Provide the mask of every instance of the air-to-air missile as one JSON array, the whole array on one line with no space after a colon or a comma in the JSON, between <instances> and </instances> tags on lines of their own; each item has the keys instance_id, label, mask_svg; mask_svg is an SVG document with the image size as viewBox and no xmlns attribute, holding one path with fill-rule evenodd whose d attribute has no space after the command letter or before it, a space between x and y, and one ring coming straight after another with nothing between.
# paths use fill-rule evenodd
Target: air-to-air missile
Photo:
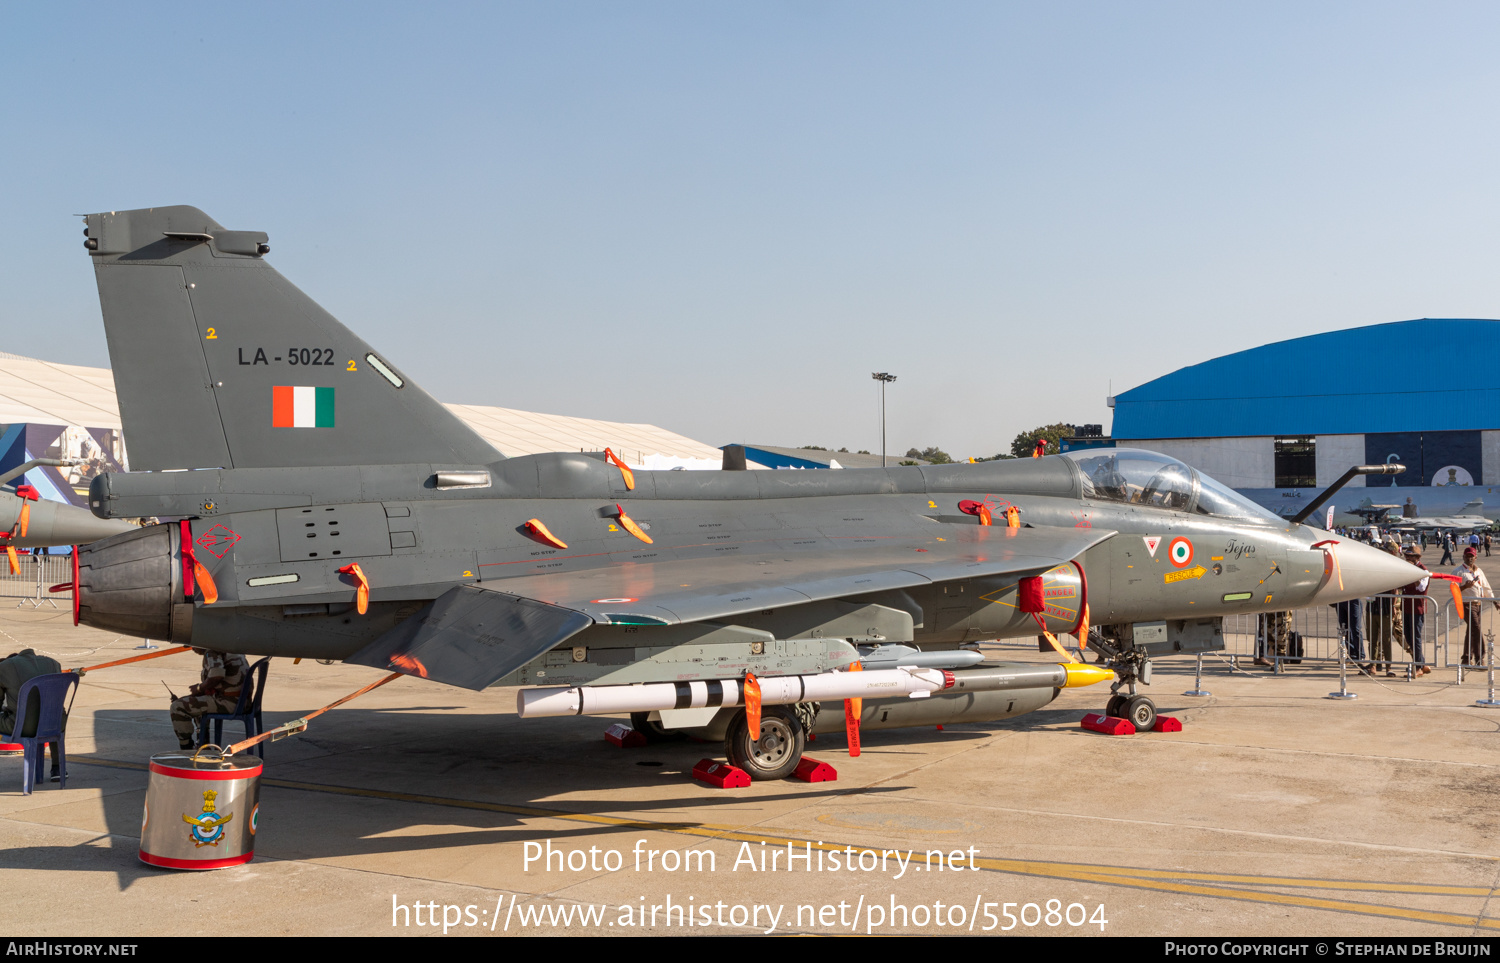
<instances>
[{"instance_id":1,"label":"air-to-air missile","mask_svg":"<svg viewBox=\"0 0 1500 963\"><path fill-rule=\"evenodd\" d=\"M548 687L520 693L522 712L628 712L648 732L726 733L728 756L756 778L779 778L796 765L807 729L843 728L844 701L859 695L865 728L1006 718L1046 706L1065 685L1113 678L1111 711L1148 726L1156 709L1136 685L1149 682L1150 658L1222 648L1224 615L1282 610L1385 592L1421 576L1400 558L1277 518L1176 459L1124 449L975 464L827 471L636 472L610 451L504 457L270 266L265 233L225 230L196 208L174 207L89 215L86 228L133 471L95 478L90 507L101 519L149 515L171 520L82 548L74 591L75 616L82 623L230 652L343 660L478 690L492 685ZM980 663L979 640L1084 634L1107 668L1076 665L1058 644L1058 664ZM759 688L763 740L750 737L741 694Z\"/></svg>"}]
</instances>

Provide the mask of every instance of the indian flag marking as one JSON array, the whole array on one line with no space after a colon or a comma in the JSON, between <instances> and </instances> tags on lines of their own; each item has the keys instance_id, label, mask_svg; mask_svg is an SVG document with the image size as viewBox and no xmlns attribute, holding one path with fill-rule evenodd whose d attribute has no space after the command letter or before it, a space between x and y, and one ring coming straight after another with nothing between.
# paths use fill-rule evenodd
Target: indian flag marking
<instances>
[{"instance_id":1,"label":"indian flag marking","mask_svg":"<svg viewBox=\"0 0 1500 963\"><path fill-rule=\"evenodd\" d=\"M334 387L293 386L273 386L273 428L321 428L334 426Z\"/></svg>"}]
</instances>

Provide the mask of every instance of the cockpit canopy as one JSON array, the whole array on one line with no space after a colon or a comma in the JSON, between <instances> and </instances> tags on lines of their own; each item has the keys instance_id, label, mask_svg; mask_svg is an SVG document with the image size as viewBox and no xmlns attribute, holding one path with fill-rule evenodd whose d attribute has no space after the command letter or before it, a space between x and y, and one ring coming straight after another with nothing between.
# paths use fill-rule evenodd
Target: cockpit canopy
<instances>
[{"instance_id":1,"label":"cockpit canopy","mask_svg":"<svg viewBox=\"0 0 1500 963\"><path fill-rule=\"evenodd\" d=\"M1119 448L1115 449L1095 449L1063 453L1081 470L1084 497L1100 501L1151 507L1205 515L1280 524L1280 519L1222 484L1169 456L1151 451Z\"/></svg>"}]
</instances>

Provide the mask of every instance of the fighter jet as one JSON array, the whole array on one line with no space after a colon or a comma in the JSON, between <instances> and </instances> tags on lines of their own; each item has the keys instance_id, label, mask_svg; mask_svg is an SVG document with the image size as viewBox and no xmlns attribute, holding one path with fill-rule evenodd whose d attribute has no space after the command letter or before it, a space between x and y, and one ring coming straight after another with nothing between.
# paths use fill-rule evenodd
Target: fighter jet
<instances>
[{"instance_id":1,"label":"fighter jet","mask_svg":"<svg viewBox=\"0 0 1500 963\"><path fill-rule=\"evenodd\" d=\"M797 764L807 732L845 728L847 711L865 728L1001 719L1044 707L1066 686L1113 679L1109 711L1149 727L1156 709L1136 685L1149 683L1151 657L1223 648L1222 617L1371 595L1416 580L1420 571L1382 552L1277 518L1176 459L1130 449L973 464L809 472L635 472L610 451L504 458L426 393L391 359L360 339L270 267L265 233L226 230L194 207L170 207L89 215L86 230L133 472L98 475L90 490L91 509L103 519L149 515L171 520L82 548L72 589L76 622L219 650L347 661L474 689L519 685L522 716L628 712L647 729L722 733L730 759L758 779L783 777ZM1056 664L980 663L979 640L1081 634L1108 658L1106 669L1061 657Z\"/></svg>"},{"instance_id":2,"label":"fighter jet","mask_svg":"<svg viewBox=\"0 0 1500 963\"><path fill-rule=\"evenodd\" d=\"M1399 505L1374 504L1367 498L1359 506L1349 509L1349 513L1357 516L1367 525L1380 525L1390 523L1389 513L1400 509Z\"/></svg>"},{"instance_id":3,"label":"fighter jet","mask_svg":"<svg viewBox=\"0 0 1500 963\"><path fill-rule=\"evenodd\" d=\"M78 507L41 498L36 488L25 484L18 484L10 488L0 487L0 524L9 526L0 530L0 548L13 555L14 550L86 543L138 527L127 521L101 519ZM71 463L60 459L32 459L0 475L0 486L24 477L27 471L41 465L63 465Z\"/></svg>"},{"instance_id":4,"label":"fighter jet","mask_svg":"<svg viewBox=\"0 0 1500 963\"><path fill-rule=\"evenodd\" d=\"M1468 532L1488 530L1494 525L1491 520L1483 514L1484 504L1482 499L1476 498L1464 505L1460 512L1452 515L1438 516L1427 518L1404 518L1390 525L1393 529L1404 531L1449 531Z\"/></svg>"}]
</instances>

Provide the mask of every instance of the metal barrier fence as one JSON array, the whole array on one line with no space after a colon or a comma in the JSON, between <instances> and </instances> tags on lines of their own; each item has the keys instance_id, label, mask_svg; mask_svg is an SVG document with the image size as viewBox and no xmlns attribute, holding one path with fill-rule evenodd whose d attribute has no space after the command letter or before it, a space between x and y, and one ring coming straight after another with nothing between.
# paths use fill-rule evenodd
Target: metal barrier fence
<instances>
[{"instance_id":1,"label":"metal barrier fence","mask_svg":"<svg viewBox=\"0 0 1500 963\"><path fill-rule=\"evenodd\" d=\"M1237 666L1242 659L1282 672L1289 665L1338 665L1345 651L1351 673L1363 668L1374 675L1413 678L1423 666L1429 671L1453 669L1459 683L1467 672L1486 669L1489 661L1488 644L1495 637L1500 613L1495 598L1464 599L1465 615L1462 619L1446 589L1441 596L1430 593L1425 599L1425 613L1414 612L1415 597L1384 595L1346 603L1297 609L1289 612L1225 616L1224 623L1225 652ZM1418 625L1420 629L1420 646L1413 644Z\"/></svg>"},{"instance_id":2,"label":"metal barrier fence","mask_svg":"<svg viewBox=\"0 0 1500 963\"><path fill-rule=\"evenodd\" d=\"M0 598L18 598L17 607L23 607L29 604L38 609L45 603L58 608L57 600L47 591L52 585L72 581L72 555L19 555L19 572L12 573L7 562L0 558Z\"/></svg>"}]
</instances>

